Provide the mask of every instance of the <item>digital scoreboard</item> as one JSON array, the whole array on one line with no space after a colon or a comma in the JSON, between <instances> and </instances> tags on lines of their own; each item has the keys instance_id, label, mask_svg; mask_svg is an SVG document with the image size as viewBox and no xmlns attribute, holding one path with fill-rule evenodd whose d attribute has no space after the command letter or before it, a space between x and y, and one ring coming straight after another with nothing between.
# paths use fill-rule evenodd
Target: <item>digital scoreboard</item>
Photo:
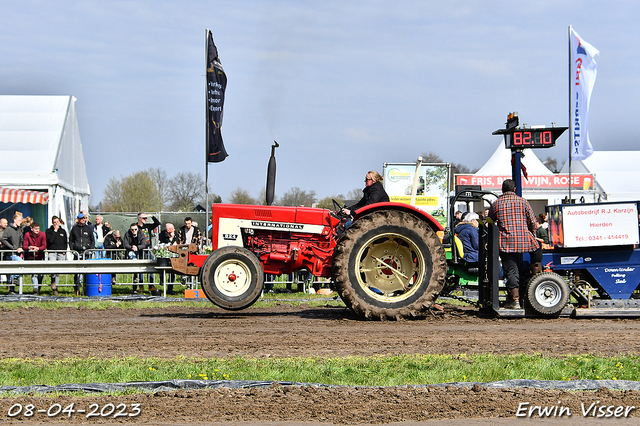
<instances>
[{"instance_id":1,"label":"digital scoreboard","mask_svg":"<svg viewBox=\"0 0 640 426\"><path fill-rule=\"evenodd\" d=\"M495 130L492 134L496 135L500 134L504 135L505 144L505 148L515 150L529 148L549 148L555 146L556 141L569 127L555 127L534 126L523 128L518 127L519 121L517 114L511 113L508 117L506 129Z\"/></svg>"},{"instance_id":2,"label":"digital scoreboard","mask_svg":"<svg viewBox=\"0 0 640 426\"><path fill-rule=\"evenodd\" d=\"M511 160L512 178L515 183L516 194L522 197L522 192L521 173L527 178L527 174L521 161L524 148L550 148L554 146L557 139L569 127L557 127L553 124L552 127L520 125L519 117L517 112L513 112L508 114L505 128L494 131L492 135L503 135L506 149L511 150Z\"/></svg>"},{"instance_id":3,"label":"digital scoreboard","mask_svg":"<svg viewBox=\"0 0 640 426\"><path fill-rule=\"evenodd\" d=\"M553 127L551 128L521 129L514 129L506 135L505 142L505 146L507 149L516 148L547 148L555 146L556 139L567 129Z\"/></svg>"}]
</instances>

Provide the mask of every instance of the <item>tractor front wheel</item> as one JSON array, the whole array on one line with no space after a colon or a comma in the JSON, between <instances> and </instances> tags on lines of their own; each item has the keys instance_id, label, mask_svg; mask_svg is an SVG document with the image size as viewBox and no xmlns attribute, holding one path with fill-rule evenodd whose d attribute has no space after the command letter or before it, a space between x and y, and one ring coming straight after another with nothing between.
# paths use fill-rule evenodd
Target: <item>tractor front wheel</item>
<instances>
[{"instance_id":1,"label":"tractor front wheel","mask_svg":"<svg viewBox=\"0 0 640 426\"><path fill-rule=\"evenodd\" d=\"M229 310L241 310L253 304L260 296L264 282L264 274L258 258L250 251L242 247L229 247L221 248L215 251L205 260L201 272L202 287L208 299L219 307Z\"/></svg>"}]
</instances>

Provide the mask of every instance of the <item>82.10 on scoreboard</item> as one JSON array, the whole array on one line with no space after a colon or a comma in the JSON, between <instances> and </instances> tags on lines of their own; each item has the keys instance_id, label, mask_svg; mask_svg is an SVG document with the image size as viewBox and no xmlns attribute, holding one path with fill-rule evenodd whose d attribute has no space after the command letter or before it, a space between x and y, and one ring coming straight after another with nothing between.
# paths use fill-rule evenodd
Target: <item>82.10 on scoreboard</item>
<instances>
[{"instance_id":1,"label":"82.10 on scoreboard","mask_svg":"<svg viewBox=\"0 0 640 426\"><path fill-rule=\"evenodd\" d=\"M503 135L505 142L505 148L516 151L527 148L547 148L554 147L557 140L569 127L556 127L555 124L550 127L543 126L519 127L519 118L516 112L509 114L507 119L506 128L497 130L492 133L494 135Z\"/></svg>"},{"instance_id":2,"label":"82.10 on scoreboard","mask_svg":"<svg viewBox=\"0 0 640 426\"><path fill-rule=\"evenodd\" d=\"M515 130L508 135L506 142L506 148L547 148L555 146L555 139L551 129L527 129L525 130Z\"/></svg>"},{"instance_id":3,"label":"82.10 on scoreboard","mask_svg":"<svg viewBox=\"0 0 640 426\"><path fill-rule=\"evenodd\" d=\"M523 129L519 128L510 129L506 129L494 132L494 134L503 134L505 137L505 148L510 149L539 148L549 148L555 146L556 141L561 134L568 128L566 127L539 127L537 128L527 128Z\"/></svg>"}]
</instances>

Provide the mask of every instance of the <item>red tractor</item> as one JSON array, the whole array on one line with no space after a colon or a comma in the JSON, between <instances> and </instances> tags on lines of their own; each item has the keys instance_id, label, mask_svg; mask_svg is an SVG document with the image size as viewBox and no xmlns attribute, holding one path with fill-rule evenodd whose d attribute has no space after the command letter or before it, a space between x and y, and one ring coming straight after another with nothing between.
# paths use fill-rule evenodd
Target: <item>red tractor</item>
<instances>
[{"instance_id":1,"label":"red tractor","mask_svg":"<svg viewBox=\"0 0 640 426\"><path fill-rule=\"evenodd\" d=\"M250 306L259 298L263 288L265 274L279 275L305 269L317 277L331 277L337 291L346 305L359 315L374 320L399 319L420 316L434 303L444 285L447 266L444 249L436 232L443 228L431 215L407 205L396 203L382 203L370 205L357 211L350 226L344 231L339 205L334 201L336 212L316 208L214 204L212 210L212 243L213 253L207 256L190 253L184 248L180 249L181 257L173 260L173 268L187 274L200 274L202 286L206 296L215 304L227 310L238 310Z\"/></svg>"}]
</instances>

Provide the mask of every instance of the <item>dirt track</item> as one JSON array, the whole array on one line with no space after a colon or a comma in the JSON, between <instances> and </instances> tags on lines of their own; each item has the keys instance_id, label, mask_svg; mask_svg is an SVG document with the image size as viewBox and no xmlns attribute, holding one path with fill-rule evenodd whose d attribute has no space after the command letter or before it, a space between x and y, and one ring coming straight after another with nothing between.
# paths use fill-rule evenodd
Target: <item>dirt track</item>
<instances>
[{"instance_id":1,"label":"dirt track","mask_svg":"<svg viewBox=\"0 0 640 426\"><path fill-rule=\"evenodd\" d=\"M281 305L273 308L254 308L239 312L226 312L208 305L196 308L180 307L124 310L116 308L103 311L78 308L43 310L38 308L0 309L1 357L58 359L68 357L118 357L134 355L142 357L221 357L243 355L257 357L376 355L381 354L538 353L553 355L589 353L606 356L640 353L640 340L628 337L640 334L640 319L562 319L552 320L487 318L472 309L449 309L444 313L423 320L385 323L362 321L343 308ZM140 402L143 411L140 416L124 419L125 423L174 424L191 424L195 422L242 421L256 422L271 421L348 423L383 423L448 418L477 419L501 416L513 420L519 403L528 401L536 405L557 405L559 400L574 413L572 419L578 421L581 401L640 407L640 391L569 393L561 391L436 388L430 389L328 389L275 387L270 389L181 391L118 397L65 397L54 400L64 406L72 401L83 405ZM52 405L52 399L25 396L0 399L1 420L25 424L17 419L9 419L6 412L13 403L30 401L37 406ZM66 424L78 424L88 420L80 415L66 420ZM629 414L637 419L619 419L620 424L637 421L638 413L634 410ZM49 421L43 415L32 420ZM90 422L107 422L102 417Z\"/></svg>"}]
</instances>

